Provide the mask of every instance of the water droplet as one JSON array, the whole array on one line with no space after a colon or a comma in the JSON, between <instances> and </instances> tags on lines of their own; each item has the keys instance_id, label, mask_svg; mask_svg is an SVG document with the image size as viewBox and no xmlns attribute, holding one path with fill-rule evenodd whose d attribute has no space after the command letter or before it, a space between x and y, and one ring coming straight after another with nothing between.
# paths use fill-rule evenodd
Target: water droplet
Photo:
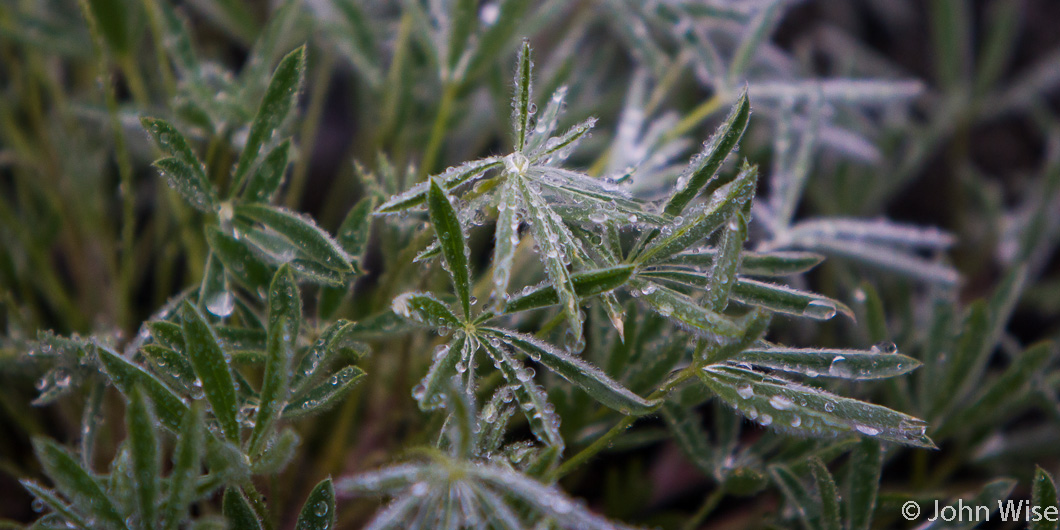
<instances>
[{"instance_id":1,"label":"water droplet","mask_svg":"<svg viewBox=\"0 0 1060 530\"><path fill-rule=\"evenodd\" d=\"M754 392L753 388L749 385L745 385L736 388L737 392L740 397L744 399L748 399L754 396Z\"/></svg>"},{"instance_id":2,"label":"water droplet","mask_svg":"<svg viewBox=\"0 0 1060 530\"><path fill-rule=\"evenodd\" d=\"M834 377L842 377L850 375L849 368L845 362L846 360L844 356L835 356L829 366L829 374Z\"/></svg>"},{"instance_id":3,"label":"water droplet","mask_svg":"<svg viewBox=\"0 0 1060 530\"><path fill-rule=\"evenodd\" d=\"M319 517L323 517L328 513L329 509L328 503L325 501L319 501L314 508L314 513Z\"/></svg>"},{"instance_id":4,"label":"water droplet","mask_svg":"<svg viewBox=\"0 0 1060 530\"><path fill-rule=\"evenodd\" d=\"M791 426L794 427L798 427L802 424L802 420L800 416L794 416L791 421Z\"/></svg>"},{"instance_id":5,"label":"water droplet","mask_svg":"<svg viewBox=\"0 0 1060 530\"><path fill-rule=\"evenodd\" d=\"M415 482L411 488L411 492L414 496L421 497L427 494L428 490L428 485L424 482Z\"/></svg>"},{"instance_id":6,"label":"water droplet","mask_svg":"<svg viewBox=\"0 0 1060 530\"><path fill-rule=\"evenodd\" d=\"M760 423L764 426L768 426L772 424L773 419L771 415L767 414L763 414L760 419Z\"/></svg>"},{"instance_id":7,"label":"water droplet","mask_svg":"<svg viewBox=\"0 0 1060 530\"><path fill-rule=\"evenodd\" d=\"M770 398L770 403L775 409L780 410L785 410L791 407L794 403L789 399L781 395L776 395Z\"/></svg>"},{"instance_id":8,"label":"water droplet","mask_svg":"<svg viewBox=\"0 0 1060 530\"><path fill-rule=\"evenodd\" d=\"M872 352L887 354L892 354L896 353L898 349L895 343L887 341L883 341L876 344L871 347Z\"/></svg>"},{"instance_id":9,"label":"water droplet","mask_svg":"<svg viewBox=\"0 0 1060 530\"><path fill-rule=\"evenodd\" d=\"M834 402L826 402L824 405L824 409L828 412L832 412L835 410L835 406L836 406Z\"/></svg>"},{"instance_id":10,"label":"water droplet","mask_svg":"<svg viewBox=\"0 0 1060 530\"><path fill-rule=\"evenodd\" d=\"M218 317L226 317L232 314L235 306L235 299L233 294L229 291L222 291L207 301L206 308L212 314Z\"/></svg>"},{"instance_id":11,"label":"water droplet","mask_svg":"<svg viewBox=\"0 0 1060 530\"><path fill-rule=\"evenodd\" d=\"M827 320L833 318L837 311L835 304L829 301L817 299L808 303L803 312L803 314L811 318L823 320Z\"/></svg>"},{"instance_id":12,"label":"water droplet","mask_svg":"<svg viewBox=\"0 0 1060 530\"><path fill-rule=\"evenodd\" d=\"M856 430L868 436L873 436L878 435L880 431L877 429L869 426L857 424L855 427Z\"/></svg>"}]
</instances>

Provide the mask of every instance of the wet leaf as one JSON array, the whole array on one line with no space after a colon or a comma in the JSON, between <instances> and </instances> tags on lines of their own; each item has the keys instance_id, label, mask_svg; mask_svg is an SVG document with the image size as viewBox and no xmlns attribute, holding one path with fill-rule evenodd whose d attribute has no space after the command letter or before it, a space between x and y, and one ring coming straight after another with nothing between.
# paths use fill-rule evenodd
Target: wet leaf
<instances>
[{"instance_id":1,"label":"wet leaf","mask_svg":"<svg viewBox=\"0 0 1060 530\"><path fill-rule=\"evenodd\" d=\"M45 473L54 483L55 487L78 506L88 511L93 518L97 518L112 527L126 529L124 518L98 481L80 466L79 462L62 447L54 442L37 436L33 441L34 452Z\"/></svg>"},{"instance_id":2,"label":"wet leaf","mask_svg":"<svg viewBox=\"0 0 1060 530\"><path fill-rule=\"evenodd\" d=\"M327 478L316 485L310 493L302 509L295 526L295 530L328 530L335 524L335 490L331 479Z\"/></svg>"},{"instance_id":3,"label":"wet leaf","mask_svg":"<svg viewBox=\"0 0 1060 530\"><path fill-rule=\"evenodd\" d=\"M327 410L340 402L365 375L364 371L354 366L347 366L329 377L318 385L309 389L302 394L293 398L284 408L282 415L286 420L320 413Z\"/></svg>"},{"instance_id":4,"label":"wet leaf","mask_svg":"<svg viewBox=\"0 0 1060 530\"><path fill-rule=\"evenodd\" d=\"M262 530L262 525L260 520L251 507L242 492L238 488L230 487L225 490L223 498L223 507L222 512L231 530Z\"/></svg>"},{"instance_id":5,"label":"wet leaf","mask_svg":"<svg viewBox=\"0 0 1060 530\"><path fill-rule=\"evenodd\" d=\"M140 526L145 529L156 528L158 512L157 508L161 489L161 458L158 434L156 428L157 421L151 404L144 396L139 387L134 387L133 391L128 397L128 405L126 411L126 425L128 436L128 445L132 462L132 477L136 486L134 490L136 508Z\"/></svg>"},{"instance_id":6,"label":"wet leaf","mask_svg":"<svg viewBox=\"0 0 1060 530\"><path fill-rule=\"evenodd\" d=\"M444 260L463 310L464 319L471 320L471 309L470 296L471 290L469 265L463 228L450 200L437 181L432 179L427 198L428 206L431 222L437 235Z\"/></svg>"},{"instance_id":7,"label":"wet leaf","mask_svg":"<svg viewBox=\"0 0 1060 530\"><path fill-rule=\"evenodd\" d=\"M181 308L182 327L186 348L186 353L201 383L203 392L215 416L221 425L227 439L233 442L238 442L240 438L240 430L238 420L238 400L228 359L221 347L214 330L196 307L185 301Z\"/></svg>"},{"instance_id":8,"label":"wet leaf","mask_svg":"<svg viewBox=\"0 0 1060 530\"><path fill-rule=\"evenodd\" d=\"M300 294L290 269L284 265L276 274L270 286L268 301L268 317L265 372L260 393L260 402L254 421L254 426L249 443L249 455L259 455L276 419L284 408L288 399L293 355L302 317Z\"/></svg>"},{"instance_id":9,"label":"wet leaf","mask_svg":"<svg viewBox=\"0 0 1060 530\"><path fill-rule=\"evenodd\" d=\"M311 218L294 213L282 208L261 204L240 204L235 207L235 213L263 224L281 235L294 245L307 257L329 269L339 272L348 273L354 270L349 258L334 239L317 225Z\"/></svg>"}]
</instances>

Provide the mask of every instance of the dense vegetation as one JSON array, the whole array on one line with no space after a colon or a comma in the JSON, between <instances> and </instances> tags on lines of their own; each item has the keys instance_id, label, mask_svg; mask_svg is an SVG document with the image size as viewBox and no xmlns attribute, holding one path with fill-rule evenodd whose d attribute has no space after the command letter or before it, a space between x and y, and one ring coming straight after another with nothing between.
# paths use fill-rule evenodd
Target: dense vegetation
<instances>
[{"instance_id":1,"label":"dense vegetation","mask_svg":"<svg viewBox=\"0 0 1060 530\"><path fill-rule=\"evenodd\" d=\"M999 501L1023 499L1042 513L1058 506L1053 476L1060 461L1060 368L1055 345L1060 309L1060 144L1058 11L1047 2L944 0L922 2L409 0L404 2L191 0L10 0L0 5L0 404L0 528L607 528L794 527L840 529L911 527L934 514L934 503L985 505L1000 522ZM907 521L910 500L925 510L917 523ZM981 520L934 523L939 527L973 527ZM1032 527L1057 529L1057 522L1038 516Z\"/></svg>"}]
</instances>

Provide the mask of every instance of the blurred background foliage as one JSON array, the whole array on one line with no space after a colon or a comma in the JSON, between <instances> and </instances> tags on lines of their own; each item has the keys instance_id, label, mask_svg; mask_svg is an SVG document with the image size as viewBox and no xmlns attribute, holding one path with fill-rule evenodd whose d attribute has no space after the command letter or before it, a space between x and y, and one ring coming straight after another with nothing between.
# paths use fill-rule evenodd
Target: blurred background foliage
<instances>
[{"instance_id":1,"label":"blurred background foliage","mask_svg":"<svg viewBox=\"0 0 1060 530\"><path fill-rule=\"evenodd\" d=\"M249 125L279 59L304 42L309 58L297 115L282 125L296 140L280 203L311 215L332 234L361 197L403 190L410 183L467 160L509 151L508 121L514 56L524 36L534 45L536 95L567 86L567 107L560 130L595 115L600 120L569 163L617 180L634 164L633 188L648 199L678 179L683 163L747 89L754 111L740 153L763 168L749 247L764 250L798 248L831 256L822 266L795 282L852 306L859 321L778 321L768 339L788 344L865 348L888 341L926 365L906 378L843 390L926 419L940 451L890 451L882 476L878 527L897 523L897 506L906 498L947 498L1004 476L1019 479L1017 494L1027 497L1035 462L1055 473L1060 429L1060 375L1052 345L1022 365L1030 346L1057 337L1060 327L1060 6L1051 0L635 1L505 0L455 3L476 11L468 27L450 24L447 2L160 0L3 0L0 7L0 376L0 517L31 520L30 498L15 479L39 476L29 439L42 433L72 443L81 429L81 398L33 408L37 382L49 367L25 358L41 330L88 336L120 348L174 295L200 282L208 250L201 213L184 204L150 164L157 155L138 118L157 115L177 123L203 159L209 179L224 191L233 185L228 170L247 141ZM784 497L767 493L717 507L706 473L689 465L658 419L640 423L599 459L564 480L565 489L609 517L666 526L713 511L722 524L754 525ZM395 353L429 346L420 339L399 339L377 345L371 383L326 418L303 425L302 466L289 466L291 498L302 498L323 474L371 469L427 435L408 393L427 365ZM400 277L420 270L393 266L412 238L410 227L377 224L353 296L331 314L356 319L387 309ZM811 451L807 444L746 424L735 436L751 469ZM915 231L882 233L887 245L858 246L803 221L826 219L892 220ZM710 432L726 432L726 408L699 407ZM484 261L489 242L472 232L473 255ZM357 505L347 521L363 521L367 508ZM953 357L963 357L965 372L954 375ZM119 421L104 440L121 440Z\"/></svg>"}]
</instances>

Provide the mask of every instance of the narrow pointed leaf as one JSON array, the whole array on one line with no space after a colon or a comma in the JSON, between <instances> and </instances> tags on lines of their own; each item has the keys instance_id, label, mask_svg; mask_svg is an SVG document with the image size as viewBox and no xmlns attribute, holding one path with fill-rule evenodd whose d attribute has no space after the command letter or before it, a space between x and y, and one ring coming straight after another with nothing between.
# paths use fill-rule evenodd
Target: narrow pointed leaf
<instances>
[{"instance_id":1,"label":"narrow pointed leaf","mask_svg":"<svg viewBox=\"0 0 1060 530\"><path fill-rule=\"evenodd\" d=\"M223 505L222 512L228 524L229 530L262 530L261 522L242 493L236 488L230 487L226 489L223 498Z\"/></svg>"},{"instance_id":2,"label":"narrow pointed leaf","mask_svg":"<svg viewBox=\"0 0 1060 530\"><path fill-rule=\"evenodd\" d=\"M769 469L774 481L782 492L787 503L791 505L799 515L804 527L808 530L815 530L819 528L820 518L820 506L817 500L799 479L788 467L781 465L772 465Z\"/></svg>"},{"instance_id":3,"label":"narrow pointed leaf","mask_svg":"<svg viewBox=\"0 0 1060 530\"><path fill-rule=\"evenodd\" d=\"M289 139L279 144L267 154L260 165L248 181L242 196L248 201L267 203L271 201L282 184L288 164L289 154L291 143Z\"/></svg>"},{"instance_id":4,"label":"narrow pointed leaf","mask_svg":"<svg viewBox=\"0 0 1060 530\"><path fill-rule=\"evenodd\" d=\"M462 307L465 320L470 318L470 274L464 233L459 219L448 197L436 180L432 180L428 194L428 208L432 225L438 238L444 260Z\"/></svg>"},{"instance_id":5,"label":"narrow pointed leaf","mask_svg":"<svg viewBox=\"0 0 1060 530\"><path fill-rule=\"evenodd\" d=\"M852 451L848 468L847 493L845 497L849 522L849 530L870 530L876 505L883 462L883 451L880 442L867 438L861 440L858 446Z\"/></svg>"},{"instance_id":6,"label":"narrow pointed leaf","mask_svg":"<svg viewBox=\"0 0 1060 530\"><path fill-rule=\"evenodd\" d=\"M536 162L540 161L544 163L555 163L566 158L569 153L574 149L581 139L585 137L597 122L597 118L590 118L574 126L561 136L551 138L546 142L539 152L533 154L531 161Z\"/></svg>"},{"instance_id":7,"label":"narrow pointed leaf","mask_svg":"<svg viewBox=\"0 0 1060 530\"><path fill-rule=\"evenodd\" d=\"M299 444L300 438L295 430L291 428L286 428L270 442L268 446L251 466L252 474L277 474L284 470L294 457Z\"/></svg>"},{"instance_id":8,"label":"narrow pointed leaf","mask_svg":"<svg viewBox=\"0 0 1060 530\"><path fill-rule=\"evenodd\" d=\"M566 86L560 86L553 94L550 98L544 110L538 117L535 123L535 127L527 141L526 148L526 152L532 153L536 153L552 135L558 124L558 117L564 107L565 100L568 89Z\"/></svg>"},{"instance_id":9,"label":"narrow pointed leaf","mask_svg":"<svg viewBox=\"0 0 1060 530\"><path fill-rule=\"evenodd\" d=\"M719 188L711 194L711 200L702 208L685 214L682 221L668 228L669 233L655 238L648 247L643 250L637 258L637 263L650 264L660 262L695 245L703 243L706 238L720 227L753 196L757 179L757 167L745 164L733 181Z\"/></svg>"},{"instance_id":10,"label":"narrow pointed leaf","mask_svg":"<svg viewBox=\"0 0 1060 530\"><path fill-rule=\"evenodd\" d=\"M730 360L734 361L791 373L797 373L813 377L819 376L846 379L879 379L892 377L904 374L916 369L921 365L919 361L910 357L892 352L880 352L838 349L802 349L783 347L744 350Z\"/></svg>"},{"instance_id":11,"label":"narrow pointed leaf","mask_svg":"<svg viewBox=\"0 0 1060 530\"><path fill-rule=\"evenodd\" d=\"M193 368L188 359L172 349L155 345L145 345L140 351L151 365L154 372L163 378L175 388L187 392L193 388L197 379Z\"/></svg>"},{"instance_id":12,"label":"narrow pointed leaf","mask_svg":"<svg viewBox=\"0 0 1060 530\"><path fill-rule=\"evenodd\" d=\"M696 301L685 295L671 289L643 281L635 281L631 287L640 294L638 300L642 301L662 316L695 333L710 337L718 335L729 337L739 337L743 331L737 323L729 317L699 306Z\"/></svg>"},{"instance_id":13,"label":"narrow pointed leaf","mask_svg":"<svg viewBox=\"0 0 1060 530\"><path fill-rule=\"evenodd\" d=\"M925 434L927 424L922 420L876 405L834 395L827 392L732 366L712 365L704 368L699 375L702 381L720 398L742 414L759 423L779 430L819 436L833 436L838 434L853 433L912 446L933 448L934 444Z\"/></svg>"},{"instance_id":14,"label":"narrow pointed leaf","mask_svg":"<svg viewBox=\"0 0 1060 530\"><path fill-rule=\"evenodd\" d=\"M160 119L143 117L140 123L148 132L158 147L176 161L165 163L167 167L183 166L180 170L166 177L188 179L180 182L169 180L170 185L184 196L197 208L203 211L215 211L218 203L216 192L209 182L202 163L194 153L186 138L174 127L169 122Z\"/></svg>"},{"instance_id":15,"label":"narrow pointed leaf","mask_svg":"<svg viewBox=\"0 0 1060 530\"><path fill-rule=\"evenodd\" d=\"M355 357L359 358L364 356L366 352L363 344L357 343L351 339L351 332L354 328L355 324L349 321L340 319L329 325L299 362L291 381L292 391L297 392L314 379L315 375L335 358L343 352L352 351Z\"/></svg>"},{"instance_id":16,"label":"narrow pointed leaf","mask_svg":"<svg viewBox=\"0 0 1060 530\"><path fill-rule=\"evenodd\" d=\"M505 164L500 157L490 157L448 168L443 173L431 177L429 181L414 185L408 190L392 197L377 208L376 214L387 214L401 212L425 203L430 185L432 181L438 180L446 191L452 191L462 185L470 182L483 175L488 171L495 168L501 167Z\"/></svg>"},{"instance_id":17,"label":"narrow pointed leaf","mask_svg":"<svg viewBox=\"0 0 1060 530\"><path fill-rule=\"evenodd\" d=\"M710 278L707 290L710 308L717 312L723 311L727 306L731 290L735 281L743 244L747 237L747 225L745 217L738 211L733 216L728 223L722 235L717 258L713 263L710 272Z\"/></svg>"},{"instance_id":18,"label":"narrow pointed leaf","mask_svg":"<svg viewBox=\"0 0 1060 530\"><path fill-rule=\"evenodd\" d=\"M627 265L621 265L607 268L581 272L571 275L571 279L575 293L578 297L583 299L613 290L625 284L631 276L634 270L633 266ZM549 306L559 303L554 286L549 285L511 298L505 305L504 313L512 313Z\"/></svg>"},{"instance_id":19,"label":"narrow pointed leaf","mask_svg":"<svg viewBox=\"0 0 1060 530\"><path fill-rule=\"evenodd\" d=\"M833 318L838 312L854 320L853 310L840 302L824 296L797 290L786 286L753 280L745 278L739 278L733 287L732 299L744 304L763 308L771 311L805 317L817 320L827 320Z\"/></svg>"},{"instance_id":20,"label":"narrow pointed leaf","mask_svg":"<svg viewBox=\"0 0 1060 530\"><path fill-rule=\"evenodd\" d=\"M52 481L57 489L78 506L111 527L120 528L127 528L123 517L112 500L105 492L101 484L79 465L81 464L63 448L51 440L38 437L33 439L34 452L45 473Z\"/></svg>"},{"instance_id":21,"label":"narrow pointed leaf","mask_svg":"<svg viewBox=\"0 0 1060 530\"><path fill-rule=\"evenodd\" d=\"M213 188L204 182L205 176L200 180L193 167L187 165L174 156L157 160L152 164L172 188L182 195L189 204L202 212L211 213L217 211L217 199Z\"/></svg>"},{"instance_id":22,"label":"narrow pointed leaf","mask_svg":"<svg viewBox=\"0 0 1060 530\"><path fill-rule=\"evenodd\" d=\"M260 259L250 248L245 241L234 238L215 227L208 227L206 231L206 237L212 253L224 264L227 271L240 283L252 291L267 286L273 275L275 269Z\"/></svg>"},{"instance_id":23,"label":"narrow pointed leaf","mask_svg":"<svg viewBox=\"0 0 1060 530\"><path fill-rule=\"evenodd\" d=\"M424 378L413 391L413 395L417 401L420 409L424 411L436 409L444 404L443 394L446 390L450 381L457 373L457 364L467 362L464 358L469 352L465 352L467 339L466 335L462 332L456 334L451 342L435 351L431 366Z\"/></svg>"},{"instance_id":24,"label":"narrow pointed leaf","mask_svg":"<svg viewBox=\"0 0 1060 530\"><path fill-rule=\"evenodd\" d=\"M1039 513L1043 515L1036 521L1032 520L1029 529L1034 530L1056 530L1058 526L1058 502L1056 485L1051 475L1040 467L1036 467L1035 474L1033 480L1031 505L1038 508Z\"/></svg>"},{"instance_id":25,"label":"narrow pointed leaf","mask_svg":"<svg viewBox=\"0 0 1060 530\"><path fill-rule=\"evenodd\" d=\"M647 400L635 394L610 377L598 368L578 358L564 352L532 336L508 330L490 329L494 336L518 350L522 351L535 361L540 363L580 388L602 404L626 414L639 415L650 413L658 407L659 400Z\"/></svg>"},{"instance_id":26,"label":"narrow pointed leaf","mask_svg":"<svg viewBox=\"0 0 1060 530\"><path fill-rule=\"evenodd\" d=\"M326 287L334 288L347 287L349 275L344 272L340 272L325 266L319 262L305 259L294 259L288 263L292 271L296 274L298 278L312 283Z\"/></svg>"},{"instance_id":27,"label":"narrow pointed leaf","mask_svg":"<svg viewBox=\"0 0 1060 530\"><path fill-rule=\"evenodd\" d=\"M354 366L347 366L326 379L323 383L309 389L303 394L294 398L284 407L283 418L291 419L319 413L327 410L340 402L365 375L364 371Z\"/></svg>"},{"instance_id":28,"label":"narrow pointed leaf","mask_svg":"<svg viewBox=\"0 0 1060 530\"><path fill-rule=\"evenodd\" d=\"M176 446L173 452L173 466L168 479L168 494L161 508L162 529L176 530L188 515L188 505L193 502L195 490L195 480L199 475L205 438L203 410L201 406L193 405L189 412L185 417L179 430L180 435L177 439Z\"/></svg>"},{"instance_id":29,"label":"narrow pointed leaf","mask_svg":"<svg viewBox=\"0 0 1060 530\"><path fill-rule=\"evenodd\" d=\"M524 39L517 60L517 68L515 76L515 92L512 105L512 115L513 129L515 133L515 151L520 152L524 149L528 135L531 118L532 94L532 65L529 40Z\"/></svg>"},{"instance_id":30,"label":"narrow pointed leaf","mask_svg":"<svg viewBox=\"0 0 1060 530\"><path fill-rule=\"evenodd\" d=\"M372 213L378 202L376 195L371 195L361 199L353 206L340 226L337 233L337 239L339 244L356 265L360 264L364 257L371 232L373 218Z\"/></svg>"},{"instance_id":31,"label":"narrow pointed leaf","mask_svg":"<svg viewBox=\"0 0 1060 530\"><path fill-rule=\"evenodd\" d=\"M307 257L330 269L340 272L354 272L348 257L333 238L315 224L311 218L291 212L285 209L263 204L248 204L237 205L235 209L236 214L261 223L282 235L293 244Z\"/></svg>"},{"instance_id":32,"label":"narrow pointed leaf","mask_svg":"<svg viewBox=\"0 0 1060 530\"><path fill-rule=\"evenodd\" d=\"M841 530L839 498L835 482L824 463L818 458L814 457L809 462L811 471L814 477L818 494L821 500L821 524L819 528L823 530Z\"/></svg>"},{"instance_id":33,"label":"narrow pointed leaf","mask_svg":"<svg viewBox=\"0 0 1060 530\"><path fill-rule=\"evenodd\" d=\"M126 411L126 425L128 436L128 445L132 462L132 477L137 486L134 490L137 511L141 527L147 529L156 528L157 508L160 493L161 461L158 434L156 430L156 417L149 402L144 396L139 387L134 387L133 391L128 397L128 405Z\"/></svg>"},{"instance_id":34,"label":"narrow pointed leaf","mask_svg":"<svg viewBox=\"0 0 1060 530\"><path fill-rule=\"evenodd\" d=\"M712 193L718 186L708 186L709 182L714 179L723 162L736 147L746 128L750 114L750 104L745 90L740 97L728 116L704 146L699 156L693 159L693 163L686 174L687 184L671 197L664 209L665 213L676 216L706 187L706 193Z\"/></svg>"},{"instance_id":35,"label":"narrow pointed leaf","mask_svg":"<svg viewBox=\"0 0 1060 530\"><path fill-rule=\"evenodd\" d=\"M184 350L184 342L182 329L179 324L166 321L149 321L146 324L153 340L160 345L169 349L180 351Z\"/></svg>"},{"instance_id":36,"label":"narrow pointed leaf","mask_svg":"<svg viewBox=\"0 0 1060 530\"><path fill-rule=\"evenodd\" d=\"M266 351L266 363L260 395L260 401L249 445L249 454L256 455L260 453L271 429L275 421L287 403L293 356L302 317L300 294L290 269L284 265L276 274L270 287L268 302L268 323Z\"/></svg>"},{"instance_id":37,"label":"narrow pointed leaf","mask_svg":"<svg viewBox=\"0 0 1060 530\"><path fill-rule=\"evenodd\" d=\"M515 398L519 403L529 423L531 431L538 440L547 445L563 448L564 442L559 432L559 418L548 403L545 393L539 386L535 384L531 375L522 364L513 358L503 348L492 345L488 340L482 344L507 382L512 387Z\"/></svg>"},{"instance_id":38,"label":"narrow pointed leaf","mask_svg":"<svg viewBox=\"0 0 1060 530\"><path fill-rule=\"evenodd\" d=\"M235 191L239 189L258 154L262 145L284 121L294 106L303 83L306 60L306 48L302 46L290 53L282 59L275 70L249 131L246 143L237 163L233 178Z\"/></svg>"},{"instance_id":39,"label":"narrow pointed leaf","mask_svg":"<svg viewBox=\"0 0 1060 530\"><path fill-rule=\"evenodd\" d=\"M333 527L335 520L335 492L331 478L327 478L316 485L310 493L301 511L295 526L295 530L327 530Z\"/></svg>"},{"instance_id":40,"label":"narrow pointed leaf","mask_svg":"<svg viewBox=\"0 0 1060 530\"><path fill-rule=\"evenodd\" d=\"M227 357L221 347L214 331L198 309L185 301L181 309L182 326L186 348L186 353L202 385L202 389L214 415L221 425L227 439L238 443L240 436L240 431L238 419L238 401L233 378Z\"/></svg>"},{"instance_id":41,"label":"narrow pointed leaf","mask_svg":"<svg viewBox=\"0 0 1060 530\"><path fill-rule=\"evenodd\" d=\"M507 289L511 275L515 253L519 243L518 227L520 222L518 214L521 203L519 190L516 178L508 177L502 187L498 197L498 215L496 223L494 258L493 263L493 282L494 294L499 301L507 298Z\"/></svg>"},{"instance_id":42,"label":"narrow pointed leaf","mask_svg":"<svg viewBox=\"0 0 1060 530\"><path fill-rule=\"evenodd\" d=\"M20 480L20 484L34 497L48 507L55 513L80 528L89 528L88 522L78 513L74 511L73 507L64 502L55 492L44 487L37 483L30 480ZM14 526L14 528L23 528L20 526Z\"/></svg>"},{"instance_id":43,"label":"narrow pointed leaf","mask_svg":"<svg viewBox=\"0 0 1060 530\"><path fill-rule=\"evenodd\" d=\"M552 211L541 195L520 179L521 189L528 217L532 219L530 225L533 236L539 247L547 275L556 293L561 310L565 313L570 332L574 335L580 337L582 333L582 320L573 283L566 264L572 252L576 252L572 238L554 211ZM565 248L564 243L571 242L572 246Z\"/></svg>"},{"instance_id":44,"label":"narrow pointed leaf","mask_svg":"<svg viewBox=\"0 0 1060 530\"><path fill-rule=\"evenodd\" d=\"M462 326L458 317L451 311L447 305L430 293L409 292L401 294L392 301L392 308L394 313L432 327L439 328L458 328Z\"/></svg>"},{"instance_id":45,"label":"narrow pointed leaf","mask_svg":"<svg viewBox=\"0 0 1060 530\"><path fill-rule=\"evenodd\" d=\"M142 390L153 402L159 419L162 424L173 432L179 432L184 417L188 409L187 404L175 393L153 375L118 355L102 347L97 347L97 354L105 370L114 386L127 397L138 384Z\"/></svg>"}]
</instances>

